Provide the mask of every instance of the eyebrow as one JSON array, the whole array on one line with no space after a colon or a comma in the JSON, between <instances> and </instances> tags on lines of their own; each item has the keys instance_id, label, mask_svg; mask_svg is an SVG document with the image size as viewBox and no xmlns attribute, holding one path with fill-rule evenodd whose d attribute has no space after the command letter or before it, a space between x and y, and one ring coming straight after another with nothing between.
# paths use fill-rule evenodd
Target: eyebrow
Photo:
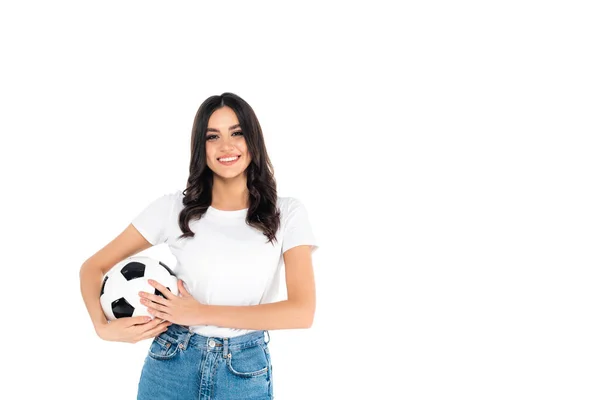
<instances>
[{"instance_id":1,"label":"eyebrow","mask_svg":"<svg viewBox=\"0 0 600 400\"><path fill-rule=\"evenodd\" d=\"M219 133L220 131L218 129L214 128L207 128L207 132L215 132ZM229 130L232 130L236 128L240 127L240 124L236 124L236 125L231 126L230 125Z\"/></svg>"}]
</instances>

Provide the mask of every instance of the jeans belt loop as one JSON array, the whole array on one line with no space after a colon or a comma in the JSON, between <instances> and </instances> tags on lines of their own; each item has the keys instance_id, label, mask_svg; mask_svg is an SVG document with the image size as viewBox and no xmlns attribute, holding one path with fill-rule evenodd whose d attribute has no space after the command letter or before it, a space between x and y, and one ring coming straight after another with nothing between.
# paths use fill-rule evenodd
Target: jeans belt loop
<instances>
[{"instance_id":1,"label":"jeans belt loop","mask_svg":"<svg viewBox=\"0 0 600 400\"><path fill-rule=\"evenodd\" d=\"M228 357L228 338L224 338L223 341L224 342L223 357L226 358Z\"/></svg>"}]
</instances>

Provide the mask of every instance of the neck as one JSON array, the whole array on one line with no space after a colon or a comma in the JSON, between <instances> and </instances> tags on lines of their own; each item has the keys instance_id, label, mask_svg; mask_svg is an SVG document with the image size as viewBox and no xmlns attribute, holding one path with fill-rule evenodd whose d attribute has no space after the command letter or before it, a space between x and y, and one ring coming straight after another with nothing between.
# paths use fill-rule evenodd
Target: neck
<instances>
[{"instance_id":1,"label":"neck","mask_svg":"<svg viewBox=\"0 0 600 400\"><path fill-rule=\"evenodd\" d=\"M239 176L232 179L224 179L217 176L213 176L212 201L211 205L215 208L222 210L239 210L249 208L247 181L243 173Z\"/></svg>"}]
</instances>

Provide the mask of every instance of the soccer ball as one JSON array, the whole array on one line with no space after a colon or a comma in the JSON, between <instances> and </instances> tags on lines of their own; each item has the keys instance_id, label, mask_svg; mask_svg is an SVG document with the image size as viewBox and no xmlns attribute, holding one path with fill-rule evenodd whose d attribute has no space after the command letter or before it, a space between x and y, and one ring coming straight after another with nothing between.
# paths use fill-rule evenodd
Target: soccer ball
<instances>
[{"instance_id":1,"label":"soccer ball","mask_svg":"<svg viewBox=\"0 0 600 400\"><path fill-rule=\"evenodd\" d=\"M105 276L101 287L100 300L102 308L107 319L112 320L125 317L146 316L155 317L148 313L147 306L141 304L139 292L153 293L166 298L163 294L148 283L148 279L152 279L164 286L175 295L178 295L177 277L169 267L160 261L144 256L134 256L125 259L113 266Z\"/></svg>"}]
</instances>

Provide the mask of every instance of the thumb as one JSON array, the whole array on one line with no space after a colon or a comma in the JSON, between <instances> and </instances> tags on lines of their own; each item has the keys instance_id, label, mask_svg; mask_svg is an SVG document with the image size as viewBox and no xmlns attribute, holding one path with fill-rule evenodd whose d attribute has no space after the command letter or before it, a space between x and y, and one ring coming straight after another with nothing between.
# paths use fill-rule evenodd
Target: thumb
<instances>
[{"instance_id":1,"label":"thumb","mask_svg":"<svg viewBox=\"0 0 600 400\"><path fill-rule=\"evenodd\" d=\"M179 291L182 295L183 296L191 296L189 292L185 289L183 281L180 279L178 279L178 285Z\"/></svg>"}]
</instances>

